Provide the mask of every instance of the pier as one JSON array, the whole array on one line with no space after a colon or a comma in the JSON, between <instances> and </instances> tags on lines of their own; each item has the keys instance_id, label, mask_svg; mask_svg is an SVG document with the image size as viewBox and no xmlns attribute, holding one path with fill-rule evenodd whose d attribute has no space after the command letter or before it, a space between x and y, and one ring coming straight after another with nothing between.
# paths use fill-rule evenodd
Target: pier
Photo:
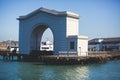
<instances>
[{"instance_id":1,"label":"pier","mask_svg":"<svg viewBox=\"0 0 120 80\"><path fill-rule=\"evenodd\" d=\"M6 51L0 51L0 56L4 57L3 58L3 61L12 61L19 60L19 58L20 54L18 52ZM17 59L14 58L17 57Z\"/></svg>"},{"instance_id":2,"label":"pier","mask_svg":"<svg viewBox=\"0 0 120 80\"><path fill-rule=\"evenodd\" d=\"M44 63L47 64L52 64L57 65L55 64L59 65L64 64L62 65L75 64L89 64L100 63L104 63L110 60L113 60L120 59L120 52L89 52L88 55L84 56L70 55L52 55L48 56L50 55L46 56L42 56L43 60Z\"/></svg>"},{"instance_id":3,"label":"pier","mask_svg":"<svg viewBox=\"0 0 120 80\"><path fill-rule=\"evenodd\" d=\"M16 53L5 51L0 51L0 56L2 56L4 61L13 61L15 60L14 57L17 57L17 60L15 61L20 61L35 62L42 62L40 63L45 64L60 65L66 65L81 64L91 64L100 63L104 63L110 60L115 60L120 59L120 52L114 52L104 51L94 52L96 51L92 52L89 52L88 55L84 56L70 55L60 55L62 54L57 55L53 55L53 52L51 51L32 51L30 54L30 55L19 54L18 52Z\"/></svg>"}]
</instances>

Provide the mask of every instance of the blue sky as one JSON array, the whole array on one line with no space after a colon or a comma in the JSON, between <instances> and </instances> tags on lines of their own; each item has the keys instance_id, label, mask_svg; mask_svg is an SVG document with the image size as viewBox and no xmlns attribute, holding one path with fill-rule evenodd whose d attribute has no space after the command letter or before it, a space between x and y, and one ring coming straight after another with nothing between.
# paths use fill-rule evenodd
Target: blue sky
<instances>
[{"instance_id":1,"label":"blue sky","mask_svg":"<svg viewBox=\"0 0 120 80\"><path fill-rule=\"evenodd\" d=\"M25 15L41 7L44 7L50 9L54 9L60 11L69 11L74 12L80 15L79 26L79 34L82 35L88 36L89 38L90 39L104 37L120 37L120 0L0 0L0 41L2 41L10 39L14 40L18 40L19 30L19 21L15 20L21 15ZM51 38L52 37L47 34L51 34L48 29L45 34L46 35L45 38L47 38L47 37L51 39Z\"/></svg>"}]
</instances>

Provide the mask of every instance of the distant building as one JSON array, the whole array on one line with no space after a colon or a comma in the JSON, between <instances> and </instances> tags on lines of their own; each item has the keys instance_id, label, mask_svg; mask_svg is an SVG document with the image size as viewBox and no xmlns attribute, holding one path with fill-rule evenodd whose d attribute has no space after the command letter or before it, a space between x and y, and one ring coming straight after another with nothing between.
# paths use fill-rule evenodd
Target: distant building
<instances>
[{"instance_id":1,"label":"distant building","mask_svg":"<svg viewBox=\"0 0 120 80\"><path fill-rule=\"evenodd\" d=\"M115 37L117 38L94 38L96 39L89 40L88 45L88 50L91 51L120 51L120 37Z\"/></svg>"},{"instance_id":2,"label":"distant building","mask_svg":"<svg viewBox=\"0 0 120 80\"><path fill-rule=\"evenodd\" d=\"M41 42L41 45L40 50L43 51L53 51L53 42L49 41L45 41L47 42Z\"/></svg>"},{"instance_id":3,"label":"distant building","mask_svg":"<svg viewBox=\"0 0 120 80\"><path fill-rule=\"evenodd\" d=\"M1 46L0 44L0 51L6 51L7 50L7 46Z\"/></svg>"},{"instance_id":4,"label":"distant building","mask_svg":"<svg viewBox=\"0 0 120 80\"><path fill-rule=\"evenodd\" d=\"M16 50L19 51L19 46L18 41L8 40L6 41L4 41L0 42L0 50L2 51L3 50L4 51L8 49L9 46L10 50L10 51L14 50L14 48L18 49Z\"/></svg>"}]
</instances>

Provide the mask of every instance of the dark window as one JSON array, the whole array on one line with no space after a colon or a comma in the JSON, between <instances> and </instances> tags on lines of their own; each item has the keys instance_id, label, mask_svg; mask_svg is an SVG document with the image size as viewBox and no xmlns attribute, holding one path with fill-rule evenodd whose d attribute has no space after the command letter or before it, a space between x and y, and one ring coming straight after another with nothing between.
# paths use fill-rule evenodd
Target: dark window
<instances>
[{"instance_id":1,"label":"dark window","mask_svg":"<svg viewBox=\"0 0 120 80\"><path fill-rule=\"evenodd\" d=\"M70 44L70 49L74 49L74 41L71 41Z\"/></svg>"}]
</instances>

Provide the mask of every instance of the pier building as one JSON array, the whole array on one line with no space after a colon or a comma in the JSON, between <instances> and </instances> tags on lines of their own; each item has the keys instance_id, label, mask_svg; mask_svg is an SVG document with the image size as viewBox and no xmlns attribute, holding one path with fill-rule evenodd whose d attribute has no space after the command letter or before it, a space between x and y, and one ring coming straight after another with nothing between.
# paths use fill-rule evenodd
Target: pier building
<instances>
[{"instance_id":1,"label":"pier building","mask_svg":"<svg viewBox=\"0 0 120 80\"><path fill-rule=\"evenodd\" d=\"M90 45L88 47L89 51L120 51L120 37L116 37L112 38L97 38L90 40L89 40L88 44Z\"/></svg>"},{"instance_id":2,"label":"pier building","mask_svg":"<svg viewBox=\"0 0 120 80\"><path fill-rule=\"evenodd\" d=\"M19 51L19 47L18 43L20 43L18 41L9 40L5 41L0 42L0 51L7 51L9 47L10 51L12 51L15 47L17 50L18 51Z\"/></svg>"},{"instance_id":3,"label":"pier building","mask_svg":"<svg viewBox=\"0 0 120 80\"><path fill-rule=\"evenodd\" d=\"M79 29L79 20L80 16L77 14L72 12L64 11L60 11L52 10L41 7L41 8L38 9L24 16L19 16L21 17L17 18L19 21L19 50L20 54L25 54L29 55L32 50L40 50L41 44L41 39L44 32L47 28L50 28L53 34L54 39L54 43L53 43L54 48L53 55L63 54L66 55L64 54L83 56L87 55L88 49L88 37L84 36L79 36L78 27Z\"/></svg>"}]
</instances>

